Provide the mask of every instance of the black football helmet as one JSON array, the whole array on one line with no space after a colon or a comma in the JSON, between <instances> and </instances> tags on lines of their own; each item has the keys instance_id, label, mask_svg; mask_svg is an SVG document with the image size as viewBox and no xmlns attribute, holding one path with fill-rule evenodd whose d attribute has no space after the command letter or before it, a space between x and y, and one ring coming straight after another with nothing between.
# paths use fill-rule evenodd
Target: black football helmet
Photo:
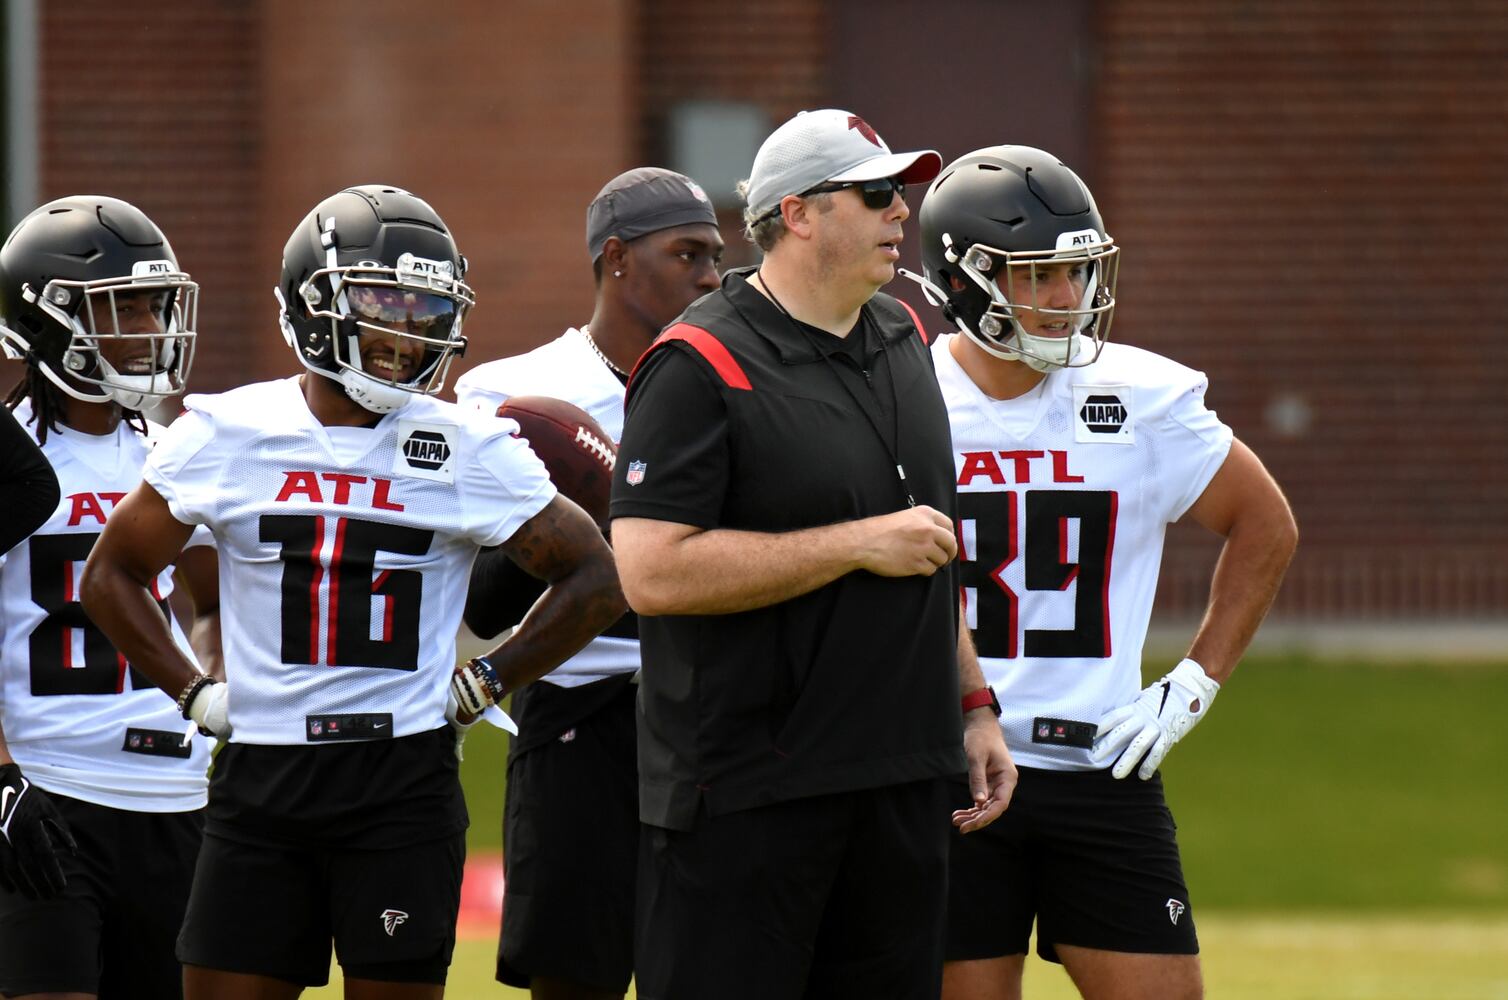
<instances>
[{"instance_id":1,"label":"black football helmet","mask_svg":"<svg viewBox=\"0 0 1508 1000\"><path fill-rule=\"evenodd\" d=\"M1098 359L1114 313L1119 249L1107 233L1091 193L1079 177L1056 157L1033 147L1004 145L979 149L951 163L932 183L919 210L924 278L906 274L923 285L929 299L986 351L1001 358L1020 361L1039 371L1087 365ZM1044 265L1079 264L1084 285L1081 301L1071 309L1035 308L1037 272ZM1067 321L1066 338L1028 334L1018 321L1017 310L1028 309ZM1014 286L1030 288L1031 302L1011 302L1012 274L1019 276Z\"/></svg>"},{"instance_id":2,"label":"black football helmet","mask_svg":"<svg viewBox=\"0 0 1508 1000\"><path fill-rule=\"evenodd\" d=\"M127 202L106 196L72 196L45 204L22 219L0 248L0 341L8 358L27 361L63 392L87 403L115 402L131 410L184 390L192 362L196 333L198 286L180 267L166 237L147 215ZM137 293L151 295L156 330L121 329L118 301ZM115 351L117 368L99 350L106 343L127 344L126 352Z\"/></svg>"},{"instance_id":3,"label":"black football helmet","mask_svg":"<svg viewBox=\"0 0 1508 1000\"><path fill-rule=\"evenodd\" d=\"M280 324L286 340L306 368L340 383L350 398L368 410L382 414L401 408L416 394L434 394L442 390L452 360L464 353L463 319L475 300L471 289L463 280L467 265L443 220L425 201L405 191L381 184L348 188L322 201L294 230L285 247L280 285L274 290L281 307Z\"/></svg>"}]
</instances>

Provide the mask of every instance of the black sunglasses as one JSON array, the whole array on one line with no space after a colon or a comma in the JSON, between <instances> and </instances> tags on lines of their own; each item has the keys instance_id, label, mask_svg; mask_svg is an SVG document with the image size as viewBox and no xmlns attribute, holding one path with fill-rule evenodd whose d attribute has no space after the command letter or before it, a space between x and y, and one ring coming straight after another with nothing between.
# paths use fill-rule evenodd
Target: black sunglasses
<instances>
[{"instance_id":1,"label":"black sunglasses","mask_svg":"<svg viewBox=\"0 0 1508 1000\"><path fill-rule=\"evenodd\" d=\"M873 210L884 210L890 206L895 195L904 196L905 184L893 177L863 181L823 184L803 192L803 196L815 194L835 192L851 188L858 189L865 206Z\"/></svg>"},{"instance_id":2,"label":"black sunglasses","mask_svg":"<svg viewBox=\"0 0 1508 1000\"><path fill-rule=\"evenodd\" d=\"M851 188L857 188L865 206L873 210L883 210L889 207L896 193L904 197L905 184L894 177L857 182L822 184L800 193L799 197L835 192ZM780 213L779 203L755 220L756 225Z\"/></svg>"}]
</instances>

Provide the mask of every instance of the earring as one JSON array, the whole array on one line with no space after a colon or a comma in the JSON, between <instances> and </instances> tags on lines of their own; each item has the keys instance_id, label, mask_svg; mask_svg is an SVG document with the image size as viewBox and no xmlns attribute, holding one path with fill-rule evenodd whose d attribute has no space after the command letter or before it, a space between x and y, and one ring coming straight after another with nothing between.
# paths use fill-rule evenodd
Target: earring
<instances>
[{"instance_id":1,"label":"earring","mask_svg":"<svg viewBox=\"0 0 1508 1000\"><path fill-rule=\"evenodd\" d=\"M615 277L620 278L623 276L621 270L616 270L613 272Z\"/></svg>"}]
</instances>

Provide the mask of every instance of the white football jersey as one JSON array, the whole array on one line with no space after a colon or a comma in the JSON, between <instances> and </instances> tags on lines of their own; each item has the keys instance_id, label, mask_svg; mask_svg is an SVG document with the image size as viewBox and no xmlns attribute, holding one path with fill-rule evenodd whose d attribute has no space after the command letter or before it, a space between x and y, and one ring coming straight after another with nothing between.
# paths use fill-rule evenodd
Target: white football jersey
<instances>
[{"instance_id":1,"label":"white football jersey","mask_svg":"<svg viewBox=\"0 0 1508 1000\"><path fill-rule=\"evenodd\" d=\"M594 352L579 329L570 327L560 337L524 354L492 361L474 368L456 382L458 404L492 415L511 396L547 396L571 402L587 412L617 444L622 435L625 387ZM542 680L564 687L573 687L640 669L639 640L612 636L599 636Z\"/></svg>"},{"instance_id":2,"label":"white football jersey","mask_svg":"<svg viewBox=\"0 0 1508 1000\"><path fill-rule=\"evenodd\" d=\"M202 808L207 796L208 743L196 734L185 742L186 725L173 704L176 692L165 694L127 662L82 610L77 590L84 564L115 505L140 482L150 443L123 422L112 435L89 435L65 427L49 431L43 450L57 474L63 498L43 527L0 558L0 714L9 750L30 778L49 791L112 808L142 812L179 812ZM173 566L168 567L154 580L152 592L169 621L174 640L193 661L186 635L168 608ZM16 416L24 425L33 416L28 400L17 407ZM193 535L188 545L209 543L207 531Z\"/></svg>"},{"instance_id":3,"label":"white football jersey","mask_svg":"<svg viewBox=\"0 0 1508 1000\"><path fill-rule=\"evenodd\" d=\"M185 400L189 411L170 427L144 469L144 478L165 498L175 518L211 528L219 546L222 630L232 742L288 745L364 736L404 736L441 727L470 569L479 547L501 544L552 500L556 490L512 422L481 418L450 403L419 396L372 427L324 427L310 413L296 377Z\"/></svg>"},{"instance_id":4,"label":"white football jersey","mask_svg":"<svg viewBox=\"0 0 1508 1000\"><path fill-rule=\"evenodd\" d=\"M1104 712L1133 701L1141 689L1140 660L1157 585L1166 527L1197 501L1228 454L1233 434L1204 404L1205 375L1143 349L1110 342L1093 365L1054 371L1036 388L1013 400L989 399L960 367L948 349L955 335L939 337L932 350L950 418L959 496L960 567L966 619L975 639L987 683L995 688L1004 712L1001 721L1013 758L1020 765L1061 770L1091 769L1088 745Z\"/></svg>"}]
</instances>

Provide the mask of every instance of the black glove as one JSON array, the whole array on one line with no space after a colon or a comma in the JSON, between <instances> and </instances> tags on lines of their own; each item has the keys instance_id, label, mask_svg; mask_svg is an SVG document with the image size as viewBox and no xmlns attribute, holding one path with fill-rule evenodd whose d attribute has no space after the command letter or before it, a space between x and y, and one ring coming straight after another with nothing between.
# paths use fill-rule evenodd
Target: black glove
<instances>
[{"instance_id":1,"label":"black glove","mask_svg":"<svg viewBox=\"0 0 1508 1000\"><path fill-rule=\"evenodd\" d=\"M19 767L13 763L0 766L0 886L12 892L18 891L31 899L49 898L58 894L64 887L66 879L59 862L59 848L66 848L70 854L77 854L77 846L63 819L44 792L23 776Z\"/></svg>"}]
</instances>

